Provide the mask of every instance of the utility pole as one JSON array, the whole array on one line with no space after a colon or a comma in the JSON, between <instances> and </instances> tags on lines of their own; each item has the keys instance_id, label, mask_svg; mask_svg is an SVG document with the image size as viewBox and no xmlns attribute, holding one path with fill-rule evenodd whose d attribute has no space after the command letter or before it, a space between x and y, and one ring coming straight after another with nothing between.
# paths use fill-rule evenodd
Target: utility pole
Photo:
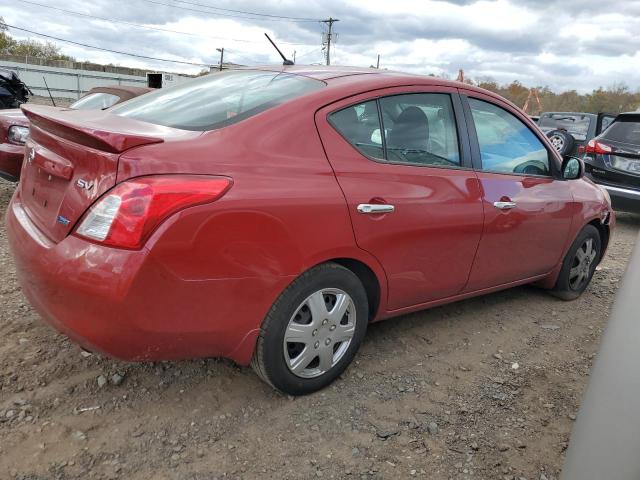
<instances>
[{"instance_id":1,"label":"utility pole","mask_svg":"<svg viewBox=\"0 0 640 480\"><path fill-rule=\"evenodd\" d=\"M294 50L293 55L293 61L295 65L296 55L296 50Z\"/></svg>"},{"instance_id":2,"label":"utility pole","mask_svg":"<svg viewBox=\"0 0 640 480\"><path fill-rule=\"evenodd\" d=\"M219 70L222 71L223 69L223 64L224 48L216 48L217 51L221 53L220 58Z\"/></svg>"},{"instance_id":3,"label":"utility pole","mask_svg":"<svg viewBox=\"0 0 640 480\"><path fill-rule=\"evenodd\" d=\"M327 47L326 56L326 65L331 65L330 56L330 51L333 32L332 29L334 23L339 21L339 19L335 19L330 17L330 18L326 20L322 20L322 23L328 24L328 30L326 42Z\"/></svg>"},{"instance_id":4,"label":"utility pole","mask_svg":"<svg viewBox=\"0 0 640 480\"><path fill-rule=\"evenodd\" d=\"M380 61L380 54L378 54L377 57L377 62L376 69L379 69Z\"/></svg>"}]
</instances>

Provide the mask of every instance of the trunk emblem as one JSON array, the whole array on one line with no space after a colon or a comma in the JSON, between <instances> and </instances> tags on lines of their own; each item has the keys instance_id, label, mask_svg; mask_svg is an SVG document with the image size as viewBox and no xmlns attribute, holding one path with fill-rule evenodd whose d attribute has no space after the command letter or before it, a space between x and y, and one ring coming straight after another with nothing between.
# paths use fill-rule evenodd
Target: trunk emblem
<instances>
[{"instance_id":1,"label":"trunk emblem","mask_svg":"<svg viewBox=\"0 0 640 480\"><path fill-rule=\"evenodd\" d=\"M57 218L57 222L65 226L67 226L70 224L70 220L65 217L61 215L60 214Z\"/></svg>"},{"instance_id":2,"label":"trunk emblem","mask_svg":"<svg viewBox=\"0 0 640 480\"><path fill-rule=\"evenodd\" d=\"M93 181L86 180L82 179L78 179L76 183L76 185L80 188L87 190L91 190L93 187L95 182Z\"/></svg>"}]
</instances>

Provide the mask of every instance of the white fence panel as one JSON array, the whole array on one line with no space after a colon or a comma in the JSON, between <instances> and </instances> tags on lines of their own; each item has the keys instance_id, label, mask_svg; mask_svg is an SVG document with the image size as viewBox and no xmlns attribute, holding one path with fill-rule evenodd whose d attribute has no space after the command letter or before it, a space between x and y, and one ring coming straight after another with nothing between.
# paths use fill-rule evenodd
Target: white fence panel
<instances>
[{"instance_id":1,"label":"white fence panel","mask_svg":"<svg viewBox=\"0 0 640 480\"><path fill-rule=\"evenodd\" d=\"M81 70L34 65L0 60L0 67L6 68L16 71L23 82L27 84L35 95L48 96L44 78L53 96L59 98L77 99L93 88L99 86L122 85L146 87L147 83L146 77L85 70Z\"/></svg>"}]
</instances>

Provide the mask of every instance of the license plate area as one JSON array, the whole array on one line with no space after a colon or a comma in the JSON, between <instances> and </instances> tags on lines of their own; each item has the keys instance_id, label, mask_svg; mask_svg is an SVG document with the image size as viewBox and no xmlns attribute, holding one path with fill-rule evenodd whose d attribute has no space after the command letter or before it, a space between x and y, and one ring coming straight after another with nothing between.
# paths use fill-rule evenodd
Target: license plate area
<instances>
[{"instance_id":1,"label":"license plate area","mask_svg":"<svg viewBox=\"0 0 640 480\"><path fill-rule=\"evenodd\" d=\"M611 158L611 164L612 168L628 173L640 176L640 159L635 159L622 157L613 155Z\"/></svg>"}]
</instances>

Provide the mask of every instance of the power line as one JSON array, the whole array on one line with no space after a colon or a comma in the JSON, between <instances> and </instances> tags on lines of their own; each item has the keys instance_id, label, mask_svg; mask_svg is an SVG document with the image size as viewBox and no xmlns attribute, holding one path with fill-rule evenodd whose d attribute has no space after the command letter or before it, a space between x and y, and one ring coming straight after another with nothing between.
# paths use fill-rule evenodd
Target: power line
<instances>
[{"instance_id":1,"label":"power line","mask_svg":"<svg viewBox=\"0 0 640 480\"><path fill-rule=\"evenodd\" d=\"M35 2L28 0L17 0L23 3L46 8L62 12L68 14L95 19L102 21L122 24L130 26L162 32L179 34L202 38L217 40L230 41L257 44L263 44L263 41L248 40L244 39L229 38L210 36L204 36L197 34L186 32L139 24L122 20L112 19L65 9ZM307 44L303 44L288 42L279 42L283 44L300 45L309 45Z\"/></svg>"},{"instance_id":2,"label":"power line","mask_svg":"<svg viewBox=\"0 0 640 480\"><path fill-rule=\"evenodd\" d=\"M317 22L321 20L319 19L308 18L302 17L296 17L277 15L260 13L247 11L228 9L226 8L216 7L209 4L204 4L191 1L183 0L173 0L175 2L204 7L212 9L255 16L258 16L285 20L305 22Z\"/></svg>"},{"instance_id":3,"label":"power line","mask_svg":"<svg viewBox=\"0 0 640 480\"><path fill-rule=\"evenodd\" d=\"M206 67L210 67L210 65L206 64L174 60L160 58L136 54L132 53L109 49L64 39L18 27L5 23L6 26L17 30L26 32L43 37L83 47L129 56L150 60L181 64Z\"/></svg>"},{"instance_id":4,"label":"power line","mask_svg":"<svg viewBox=\"0 0 640 480\"><path fill-rule=\"evenodd\" d=\"M259 18L259 16L248 16L245 14L238 14L214 12L207 10L198 9L172 4L162 2L155 0L143 0L145 2L179 9L183 11L185 10L194 12L203 13L214 16L222 16L227 17L248 19L262 21L277 21L300 22L317 22L320 20L310 19L304 19L298 20L291 18ZM207 7L211 9L216 7ZM250 14L253 15L259 15L257 14ZM176 0L181 1L183 0Z\"/></svg>"}]
</instances>

